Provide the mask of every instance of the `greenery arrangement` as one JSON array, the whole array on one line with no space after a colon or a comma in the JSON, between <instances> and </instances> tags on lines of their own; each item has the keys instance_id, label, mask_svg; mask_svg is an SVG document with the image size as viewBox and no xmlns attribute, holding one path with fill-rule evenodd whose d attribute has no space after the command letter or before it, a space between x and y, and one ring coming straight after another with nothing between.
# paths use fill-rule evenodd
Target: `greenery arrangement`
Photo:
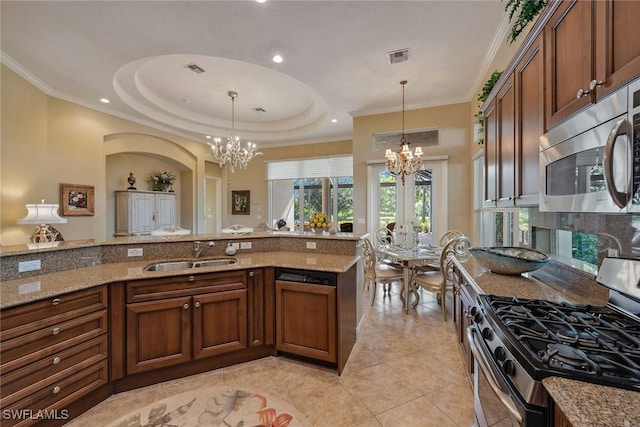
<instances>
[{"instance_id":1,"label":"greenery arrangement","mask_svg":"<svg viewBox=\"0 0 640 427\"><path fill-rule=\"evenodd\" d=\"M152 189L155 191L165 191L173 184L177 177L170 172L166 171L152 171L149 181L152 183Z\"/></svg>"},{"instance_id":2,"label":"greenery arrangement","mask_svg":"<svg viewBox=\"0 0 640 427\"><path fill-rule=\"evenodd\" d=\"M478 104L479 109L487 99L490 93L497 82L501 76L503 72L495 70L491 75L489 79L485 82L477 98ZM475 116L477 120L480 125L480 131L483 135L484 125L484 117L482 111L479 111ZM481 146L484 142L482 136L477 143Z\"/></svg>"},{"instance_id":3,"label":"greenery arrangement","mask_svg":"<svg viewBox=\"0 0 640 427\"><path fill-rule=\"evenodd\" d=\"M515 22L507 39L512 44L522 32L526 26L536 18L549 1L547 0L508 0L504 11L509 11L509 21L511 24L513 16L517 14Z\"/></svg>"}]
</instances>

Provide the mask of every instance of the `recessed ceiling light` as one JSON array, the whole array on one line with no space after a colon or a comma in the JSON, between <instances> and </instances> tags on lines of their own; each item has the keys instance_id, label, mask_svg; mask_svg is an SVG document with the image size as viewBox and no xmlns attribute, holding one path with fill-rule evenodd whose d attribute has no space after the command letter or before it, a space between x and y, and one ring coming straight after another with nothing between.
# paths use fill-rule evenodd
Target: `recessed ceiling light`
<instances>
[{"instance_id":1,"label":"recessed ceiling light","mask_svg":"<svg viewBox=\"0 0 640 427\"><path fill-rule=\"evenodd\" d=\"M338 120L334 118L335 119L331 119L332 124L333 123L337 123Z\"/></svg>"},{"instance_id":2,"label":"recessed ceiling light","mask_svg":"<svg viewBox=\"0 0 640 427\"><path fill-rule=\"evenodd\" d=\"M105 98L101 98L100 101L101 102L107 104L110 102L109 99Z\"/></svg>"},{"instance_id":3,"label":"recessed ceiling light","mask_svg":"<svg viewBox=\"0 0 640 427\"><path fill-rule=\"evenodd\" d=\"M256 0L256 2L260 3L264 3L267 1L265 0Z\"/></svg>"},{"instance_id":4,"label":"recessed ceiling light","mask_svg":"<svg viewBox=\"0 0 640 427\"><path fill-rule=\"evenodd\" d=\"M283 61L283 57L280 55L276 55L271 59L276 63L282 63Z\"/></svg>"},{"instance_id":5,"label":"recessed ceiling light","mask_svg":"<svg viewBox=\"0 0 640 427\"><path fill-rule=\"evenodd\" d=\"M207 139L211 139L213 138L209 135L206 135L205 138Z\"/></svg>"}]
</instances>

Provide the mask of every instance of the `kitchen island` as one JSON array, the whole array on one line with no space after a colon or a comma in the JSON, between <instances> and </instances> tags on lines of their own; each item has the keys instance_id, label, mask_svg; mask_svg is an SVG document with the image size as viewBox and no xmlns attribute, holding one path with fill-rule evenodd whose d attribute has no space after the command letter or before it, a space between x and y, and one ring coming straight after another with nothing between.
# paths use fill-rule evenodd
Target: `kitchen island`
<instances>
[{"instance_id":1,"label":"kitchen island","mask_svg":"<svg viewBox=\"0 0 640 427\"><path fill-rule=\"evenodd\" d=\"M3 393L2 410L67 410L74 417L114 393L281 353L306 357L336 368L340 375L355 342L357 323L360 237L349 234L326 236L313 233L250 233L242 236L203 235L166 239L133 236L106 242L62 242L55 248L4 247L0 256L2 263L1 340ZM284 278L281 272L320 272L326 283L295 283ZM148 271L147 265L168 261L186 261L177 268L165 271ZM230 263L192 267L196 261L223 260ZM237 243L240 249L232 256L225 255L229 243ZM41 267L35 271L20 271L35 264Z\"/></svg>"}]
</instances>

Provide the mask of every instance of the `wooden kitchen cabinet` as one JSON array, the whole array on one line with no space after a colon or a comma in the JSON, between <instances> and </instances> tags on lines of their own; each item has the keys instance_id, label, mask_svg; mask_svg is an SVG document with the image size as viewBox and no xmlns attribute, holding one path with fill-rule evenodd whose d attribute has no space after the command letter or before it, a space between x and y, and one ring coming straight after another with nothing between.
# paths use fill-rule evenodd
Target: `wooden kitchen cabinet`
<instances>
[{"instance_id":1,"label":"wooden kitchen cabinet","mask_svg":"<svg viewBox=\"0 0 640 427\"><path fill-rule=\"evenodd\" d=\"M195 360L237 351L248 347L247 276L257 270L225 272L142 280L127 283L126 298L126 373L131 374L164 368Z\"/></svg>"},{"instance_id":2,"label":"wooden kitchen cabinet","mask_svg":"<svg viewBox=\"0 0 640 427\"><path fill-rule=\"evenodd\" d=\"M545 45L546 117L547 126L551 128L566 118L618 88L630 80L640 75L640 35L636 28L640 18L640 2L622 0L590 1L566 0L560 2L544 28Z\"/></svg>"},{"instance_id":3,"label":"wooden kitchen cabinet","mask_svg":"<svg viewBox=\"0 0 640 427\"><path fill-rule=\"evenodd\" d=\"M510 75L504 80L496 97L497 155L497 171L496 175L497 183L497 207L513 207L515 198L515 98L516 98L513 75Z\"/></svg>"},{"instance_id":4,"label":"wooden kitchen cabinet","mask_svg":"<svg viewBox=\"0 0 640 427\"><path fill-rule=\"evenodd\" d=\"M467 370L471 375L474 369L473 356L467 339L466 330L472 323L472 319L477 307L475 303L478 295L478 291L463 275L460 269L456 266L453 267L453 275L454 316L454 321L458 343Z\"/></svg>"},{"instance_id":5,"label":"wooden kitchen cabinet","mask_svg":"<svg viewBox=\"0 0 640 427\"><path fill-rule=\"evenodd\" d=\"M177 219L177 215L176 194L167 192L129 191L116 191L116 221L115 236L138 234L148 234L154 230L169 226L176 225Z\"/></svg>"},{"instance_id":6,"label":"wooden kitchen cabinet","mask_svg":"<svg viewBox=\"0 0 640 427\"><path fill-rule=\"evenodd\" d=\"M514 202L515 206L537 206L539 202L539 137L545 133L544 114L544 50L543 37L541 33L533 42L515 67L514 74L514 84L516 93L515 104L515 195Z\"/></svg>"},{"instance_id":7,"label":"wooden kitchen cabinet","mask_svg":"<svg viewBox=\"0 0 640 427\"><path fill-rule=\"evenodd\" d=\"M277 350L334 364L337 363L337 327L336 304L336 286L310 284L276 280L276 346Z\"/></svg>"},{"instance_id":8,"label":"wooden kitchen cabinet","mask_svg":"<svg viewBox=\"0 0 640 427\"><path fill-rule=\"evenodd\" d=\"M2 426L26 426L35 424L37 420L4 418L4 411L15 411L30 410L36 413L40 410L55 411L66 409L108 383L108 368L109 340L107 287L104 286L63 295L55 298L9 308L0 312L1 327L0 332L0 407L3 414ZM61 418L56 424L64 422Z\"/></svg>"},{"instance_id":9,"label":"wooden kitchen cabinet","mask_svg":"<svg viewBox=\"0 0 640 427\"><path fill-rule=\"evenodd\" d=\"M493 208L497 206L498 196L497 184L498 180L498 169L499 165L498 152L498 115L496 106L497 102L495 97L486 107L483 111L484 117L484 151L485 173L485 199L483 203L483 207L488 208Z\"/></svg>"}]
</instances>

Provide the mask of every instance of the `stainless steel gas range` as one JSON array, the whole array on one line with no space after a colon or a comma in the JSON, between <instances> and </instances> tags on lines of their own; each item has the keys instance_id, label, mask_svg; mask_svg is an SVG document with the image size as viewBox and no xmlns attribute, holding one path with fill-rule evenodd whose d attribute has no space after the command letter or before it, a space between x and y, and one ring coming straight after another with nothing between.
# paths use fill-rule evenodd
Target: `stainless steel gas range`
<instances>
[{"instance_id":1,"label":"stainless steel gas range","mask_svg":"<svg viewBox=\"0 0 640 427\"><path fill-rule=\"evenodd\" d=\"M544 377L555 376L640 391L640 260L634 259L606 258L600 267L596 281L609 289L609 303L602 307L489 295L479 295L479 306L473 314L473 321L467 332L474 359L474 389L476 422L479 427L499 426L550 426L552 417L549 397L542 384Z\"/></svg>"}]
</instances>

